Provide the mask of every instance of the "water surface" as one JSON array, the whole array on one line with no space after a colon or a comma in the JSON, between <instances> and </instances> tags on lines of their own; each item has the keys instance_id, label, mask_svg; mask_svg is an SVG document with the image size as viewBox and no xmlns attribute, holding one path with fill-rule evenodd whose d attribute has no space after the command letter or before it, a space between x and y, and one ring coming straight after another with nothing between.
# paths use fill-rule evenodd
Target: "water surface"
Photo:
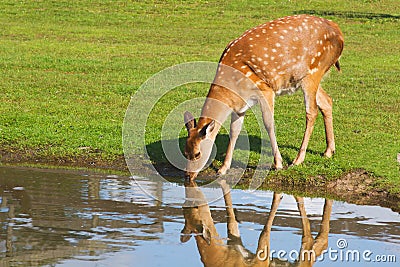
<instances>
[{"instance_id":1,"label":"water surface","mask_svg":"<svg viewBox=\"0 0 400 267\"><path fill-rule=\"evenodd\" d=\"M203 266L204 257L198 249L208 250L203 241L210 246L215 242L224 243L220 247L232 255L247 257L257 256L259 240L271 213L274 192L258 191L232 190L230 194L233 220L229 220L227 205L223 198L206 205L198 205L191 199L187 200L189 191L182 184L164 183L155 183L148 179L138 177L134 179L112 175L84 174L56 171L0 167L0 266ZM305 198L300 201L293 196L284 194L279 196L280 201L272 225L268 231L270 249L276 251L274 257L288 262L274 261L287 266L296 264L295 256L301 249L307 220L314 241L318 233L323 236L320 226L329 223L329 230L326 234L328 245L323 261L317 259L315 266L398 266L400 259L400 215L388 209L375 206L363 206L334 201L327 207L328 200L317 198ZM219 238L212 237L208 240L198 233L180 235L183 228L190 229L190 224L203 227L219 233ZM228 237L227 227L236 223L241 243L236 238ZM221 192L221 188L203 190L194 186L195 194L211 195L215 192ZM298 202L304 203L304 212L301 217ZM323 220L324 210L326 217L329 209L330 220ZM145 193L142 189L158 197L159 201Z\"/></svg>"}]
</instances>

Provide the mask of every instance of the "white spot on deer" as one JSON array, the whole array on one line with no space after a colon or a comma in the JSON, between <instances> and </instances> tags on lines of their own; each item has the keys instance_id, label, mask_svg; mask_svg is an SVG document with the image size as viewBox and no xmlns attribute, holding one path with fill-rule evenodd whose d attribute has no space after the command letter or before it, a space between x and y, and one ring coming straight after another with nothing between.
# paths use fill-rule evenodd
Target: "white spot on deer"
<instances>
[{"instance_id":1,"label":"white spot on deer","mask_svg":"<svg viewBox=\"0 0 400 267\"><path fill-rule=\"evenodd\" d=\"M264 54L264 57L267 58L270 56L268 54Z\"/></svg>"},{"instance_id":2,"label":"white spot on deer","mask_svg":"<svg viewBox=\"0 0 400 267\"><path fill-rule=\"evenodd\" d=\"M243 69L248 68L246 67L248 66L244 65L240 67L242 68L240 69Z\"/></svg>"},{"instance_id":3,"label":"white spot on deer","mask_svg":"<svg viewBox=\"0 0 400 267\"><path fill-rule=\"evenodd\" d=\"M276 43L275 46L277 47L281 47L281 44L280 43Z\"/></svg>"},{"instance_id":4,"label":"white spot on deer","mask_svg":"<svg viewBox=\"0 0 400 267\"><path fill-rule=\"evenodd\" d=\"M310 70L309 73L312 74L313 74L318 71L318 68L314 68Z\"/></svg>"},{"instance_id":5,"label":"white spot on deer","mask_svg":"<svg viewBox=\"0 0 400 267\"><path fill-rule=\"evenodd\" d=\"M278 51L275 49L270 50L274 53L276 53Z\"/></svg>"},{"instance_id":6,"label":"white spot on deer","mask_svg":"<svg viewBox=\"0 0 400 267\"><path fill-rule=\"evenodd\" d=\"M295 36L293 39L293 41L298 41L299 39L299 37Z\"/></svg>"},{"instance_id":7,"label":"white spot on deer","mask_svg":"<svg viewBox=\"0 0 400 267\"><path fill-rule=\"evenodd\" d=\"M311 60L311 64L313 64L315 62L316 58L312 58Z\"/></svg>"},{"instance_id":8,"label":"white spot on deer","mask_svg":"<svg viewBox=\"0 0 400 267\"><path fill-rule=\"evenodd\" d=\"M270 59L273 60L276 58L273 56L272 55Z\"/></svg>"},{"instance_id":9,"label":"white spot on deer","mask_svg":"<svg viewBox=\"0 0 400 267\"><path fill-rule=\"evenodd\" d=\"M282 40L284 40L284 36L282 36L278 37Z\"/></svg>"},{"instance_id":10,"label":"white spot on deer","mask_svg":"<svg viewBox=\"0 0 400 267\"><path fill-rule=\"evenodd\" d=\"M250 77L252 74L252 72L248 71L245 75L246 77Z\"/></svg>"},{"instance_id":11,"label":"white spot on deer","mask_svg":"<svg viewBox=\"0 0 400 267\"><path fill-rule=\"evenodd\" d=\"M262 60L262 58L258 57L257 59L260 63Z\"/></svg>"}]
</instances>

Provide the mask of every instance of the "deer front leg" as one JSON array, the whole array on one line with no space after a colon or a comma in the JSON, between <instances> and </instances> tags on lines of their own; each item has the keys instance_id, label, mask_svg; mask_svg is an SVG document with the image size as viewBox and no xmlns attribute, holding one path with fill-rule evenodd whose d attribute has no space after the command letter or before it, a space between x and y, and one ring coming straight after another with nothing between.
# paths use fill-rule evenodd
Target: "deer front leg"
<instances>
[{"instance_id":1,"label":"deer front leg","mask_svg":"<svg viewBox=\"0 0 400 267\"><path fill-rule=\"evenodd\" d=\"M238 220L237 222L233 206L232 199L230 192L231 188L230 187L227 183L226 180L221 180L219 183L221 187L223 193L226 211L227 221L227 227L228 239L228 245L233 245L237 244L241 245L242 243L240 234Z\"/></svg>"},{"instance_id":2,"label":"deer front leg","mask_svg":"<svg viewBox=\"0 0 400 267\"><path fill-rule=\"evenodd\" d=\"M329 158L334 154L335 150L335 145L333 127L332 104L332 100L330 96L323 90L321 86L320 85L317 94L317 104L319 109L323 115L325 128L326 141L327 147L324 153L324 156Z\"/></svg>"},{"instance_id":3,"label":"deer front leg","mask_svg":"<svg viewBox=\"0 0 400 267\"><path fill-rule=\"evenodd\" d=\"M310 223L306 213L304 202L304 198L302 197L295 197L300 214L302 222L302 249L306 250L310 250L313 246L314 240L311 233Z\"/></svg>"},{"instance_id":4,"label":"deer front leg","mask_svg":"<svg viewBox=\"0 0 400 267\"><path fill-rule=\"evenodd\" d=\"M260 105L261 107L263 120L264 124L269 136L274 157L274 167L278 170L283 168L282 159L278 146L275 133L274 118L274 99L275 95L272 90L262 90L262 97L260 101Z\"/></svg>"},{"instance_id":5,"label":"deer front leg","mask_svg":"<svg viewBox=\"0 0 400 267\"><path fill-rule=\"evenodd\" d=\"M226 155L222 167L218 170L218 174L222 175L226 174L226 171L230 168L232 160L233 153L236 142L242 128L243 123L245 114L243 113L239 115L237 113L233 112L231 115L230 134L230 139L226 153Z\"/></svg>"},{"instance_id":6,"label":"deer front leg","mask_svg":"<svg viewBox=\"0 0 400 267\"><path fill-rule=\"evenodd\" d=\"M301 164L304 161L307 148L312 132L313 132L314 124L318 114L318 110L316 97L317 89L318 87L314 88L311 86L305 86L303 90L304 92L304 100L306 108L306 129L304 133L303 140L300 149L296 158L292 164L297 165Z\"/></svg>"}]
</instances>

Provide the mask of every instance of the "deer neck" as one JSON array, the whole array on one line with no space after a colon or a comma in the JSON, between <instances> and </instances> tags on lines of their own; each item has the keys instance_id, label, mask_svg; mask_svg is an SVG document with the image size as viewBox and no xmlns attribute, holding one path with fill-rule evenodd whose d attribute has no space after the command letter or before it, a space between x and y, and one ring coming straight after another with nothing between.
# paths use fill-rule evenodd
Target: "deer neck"
<instances>
[{"instance_id":1,"label":"deer neck","mask_svg":"<svg viewBox=\"0 0 400 267\"><path fill-rule=\"evenodd\" d=\"M217 85L213 84L210 89L208 95L202 108L201 115L198 122L197 127L201 128L208 124L213 120L216 122L212 137L214 140L218 132L223 123L232 112L233 110L232 104L230 100L230 95L227 96L227 90L229 94L229 90Z\"/></svg>"}]
</instances>

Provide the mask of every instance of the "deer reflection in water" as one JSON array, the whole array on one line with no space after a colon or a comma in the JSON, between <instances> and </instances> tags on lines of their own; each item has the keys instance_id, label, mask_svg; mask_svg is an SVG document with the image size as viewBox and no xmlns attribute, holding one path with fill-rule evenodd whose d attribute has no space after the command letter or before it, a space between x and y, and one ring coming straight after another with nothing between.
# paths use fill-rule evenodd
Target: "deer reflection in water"
<instances>
[{"instance_id":1,"label":"deer reflection in water","mask_svg":"<svg viewBox=\"0 0 400 267\"><path fill-rule=\"evenodd\" d=\"M302 225L302 235L301 246L298 259L292 263L288 261L270 257L270 237L272 225L282 197L280 193L274 193L270 212L268 216L267 221L259 237L258 242L257 253L252 253L243 246L239 230L238 225L233 208L229 185L223 179L220 183L224 196L227 218L227 225L228 239L227 244L220 238L213 221L207 201L203 193L194 181L187 182L185 185L185 191L186 201L183 208L185 224L181 237L181 242L187 242L193 234L194 234L201 260L205 266L210 266L214 267L221 266L312 266L315 262L317 258L328 246L329 223L330 219L332 204L332 200L325 200L321 225L319 232L315 239L312 237L309 220L306 214L303 197L295 197L298 209L300 213Z\"/></svg>"}]
</instances>

